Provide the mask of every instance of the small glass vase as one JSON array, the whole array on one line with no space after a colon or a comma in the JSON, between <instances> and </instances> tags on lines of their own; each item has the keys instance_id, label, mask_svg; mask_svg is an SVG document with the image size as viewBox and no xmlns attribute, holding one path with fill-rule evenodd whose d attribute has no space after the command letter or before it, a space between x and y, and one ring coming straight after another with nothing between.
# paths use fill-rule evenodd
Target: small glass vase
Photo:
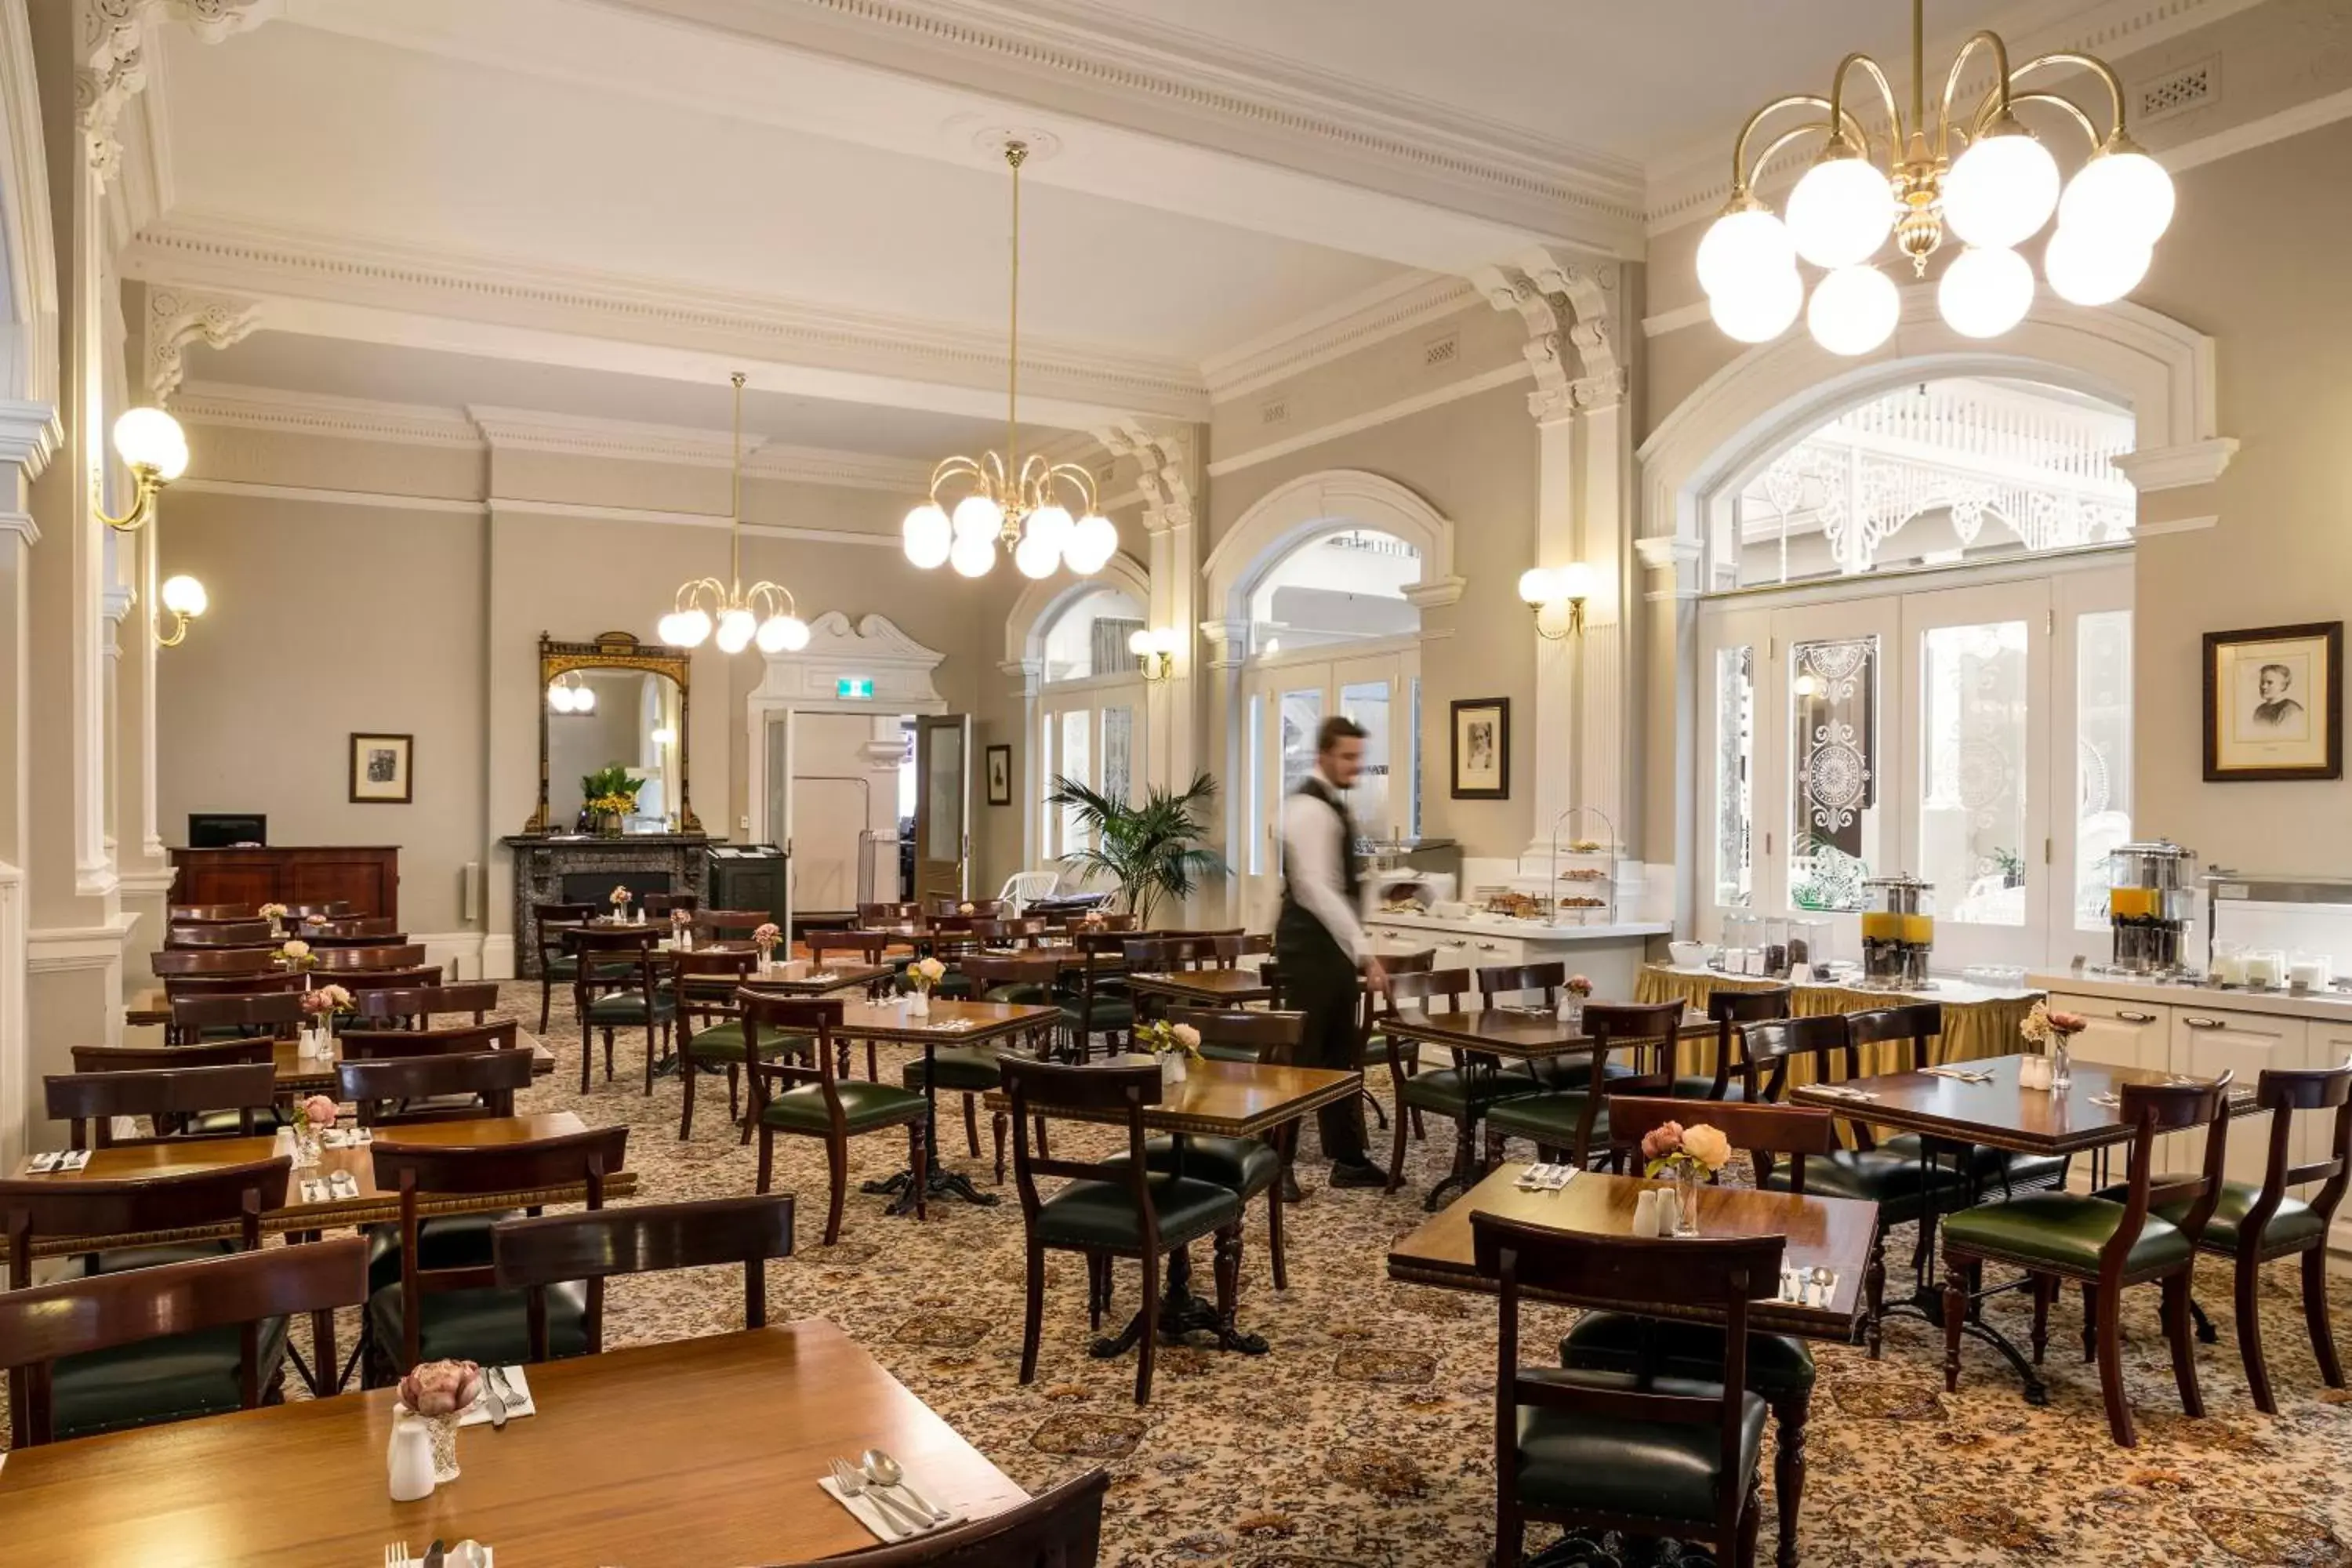
<instances>
[{"instance_id":1,"label":"small glass vase","mask_svg":"<svg viewBox=\"0 0 2352 1568\"><path fill-rule=\"evenodd\" d=\"M434 1479L436 1485L446 1484L459 1478L460 1470L457 1456L457 1437L461 1416L459 1413L425 1417L431 1442Z\"/></svg>"},{"instance_id":2,"label":"small glass vase","mask_svg":"<svg viewBox=\"0 0 2352 1568\"><path fill-rule=\"evenodd\" d=\"M291 1163L294 1168L314 1168L320 1164L322 1147L319 1130L306 1120L299 1120L293 1131L293 1154Z\"/></svg>"},{"instance_id":3,"label":"small glass vase","mask_svg":"<svg viewBox=\"0 0 2352 1568\"><path fill-rule=\"evenodd\" d=\"M1187 1064L1185 1055L1182 1051L1167 1051L1159 1054L1159 1062L1163 1087L1170 1086L1184 1081L1187 1076Z\"/></svg>"},{"instance_id":4,"label":"small glass vase","mask_svg":"<svg viewBox=\"0 0 2352 1568\"><path fill-rule=\"evenodd\" d=\"M1700 1234L1696 1216L1699 1192L1703 1184L1698 1171L1685 1165L1677 1165L1673 1176L1677 1212L1672 1234L1676 1237L1694 1237Z\"/></svg>"},{"instance_id":5,"label":"small glass vase","mask_svg":"<svg viewBox=\"0 0 2352 1568\"><path fill-rule=\"evenodd\" d=\"M930 1014L930 997L928 989L917 987L909 993L907 1010L910 1017L928 1017Z\"/></svg>"},{"instance_id":6,"label":"small glass vase","mask_svg":"<svg viewBox=\"0 0 2352 1568\"><path fill-rule=\"evenodd\" d=\"M2051 1091L2055 1094L2064 1094L2070 1089L2072 1081L2071 1053L2064 1037L2053 1034L2049 1053L2051 1059Z\"/></svg>"}]
</instances>

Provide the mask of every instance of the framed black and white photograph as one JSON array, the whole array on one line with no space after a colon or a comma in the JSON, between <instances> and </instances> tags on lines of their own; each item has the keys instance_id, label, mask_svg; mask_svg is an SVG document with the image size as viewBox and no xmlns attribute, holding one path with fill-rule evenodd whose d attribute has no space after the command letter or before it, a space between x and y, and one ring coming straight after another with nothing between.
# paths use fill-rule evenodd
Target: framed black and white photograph
<instances>
[{"instance_id":1,"label":"framed black and white photograph","mask_svg":"<svg viewBox=\"0 0 2352 1568\"><path fill-rule=\"evenodd\" d=\"M2334 780L2342 777L2342 621L2207 633L2203 640L2204 778L2209 782L2271 780Z\"/></svg>"},{"instance_id":2,"label":"framed black and white photograph","mask_svg":"<svg viewBox=\"0 0 2352 1568\"><path fill-rule=\"evenodd\" d=\"M993 807L1012 805L1011 766L1011 748L1008 743L987 746L985 752L987 803Z\"/></svg>"},{"instance_id":3,"label":"framed black and white photograph","mask_svg":"<svg viewBox=\"0 0 2352 1568\"><path fill-rule=\"evenodd\" d=\"M368 734L354 732L350 735L350 798L351 803L408 804L413 803L413 734Z\"/></svg>"},{"instance_id":4,"label":"framed black and white photograph","mask_svg":"<svg viewBox=\"0 0 2352 1568\"><path fill-rule=\"evenodd\" d=\"M1452 704L1451 765L1451 795L1457 800L1506 800L1509 795L1509 700L1505 698L1454 700Z\"/></svg>"}]
</instances>

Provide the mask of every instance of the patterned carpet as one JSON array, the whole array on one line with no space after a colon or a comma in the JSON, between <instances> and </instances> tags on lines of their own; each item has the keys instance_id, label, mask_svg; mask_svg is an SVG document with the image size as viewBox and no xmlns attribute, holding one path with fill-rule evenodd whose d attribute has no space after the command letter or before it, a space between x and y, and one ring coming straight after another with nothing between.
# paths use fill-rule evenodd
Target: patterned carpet
<instances>
[{"instance_id":1,"label":"patterned carpet","mask_svg":"<svg viewBox=\"0 0 2352 1568\"><path fill-rule=\"evenodd\" d=\"M885 1132L853 1142L851 1194L841 1244L822 1247L824 1165L815 1141L779 1139L779 1189L801 1194L799 1255L770 1272L771 1316L832 1319L1016 1480L1036 1491L1097 1462L1111 1469L1103 1561L1108 1568L1472 1568L1491 1550L1494 1307L1485 1299L1390 1283L1382 1264L1389 1243L1422 1219L1418 1200L1444 1158L1438 1140L1412 1147L1412 1192L1329 1192L1308 1150L1307 1202L1289 1215L1290 1290L1272 1291L1255 1204L1243 1276L1242 1322L1273 1342L1263 1359L1163 1348L1150 1406L1132 1404L1133 1360L1091 1360L1080 1266L1067 1256L1053 1259L1038 1380L1017 1384L1023 1279L1020 1215L1009 1178L997 1208L948 1205L926 1225L888 1217L854 1185L902 1164L904 1139ZM2352 1564L2352 1397L2323 1388L2303 1329L2291 1265L2265 1283L2265 1336L2282 1414L2264 1417L2250 1405L2230 1321L2228 1269L2207 1264L2197 1293L2221 1324L2221 1342L2198 1351L2208 1416L2180 1415L2150 1289L2131 1293L2126 1360L2141 1445L2123 1451L2108 1441L2095 1368L2081 1363L2075 1305L2053 1315L2048 1408L2029 1408L1993 1352L1969 1342L1958 1394L1942 1393L1940 1334L1913 1321L1890 1322L1881 1363L1846 1347L1821 1348L1801 1542L1806 1564ZM725 1120L724 1080L704 1079L692 1142L677 1141L678 1083L640 1093L642 1037L621 1036L616 1079L577 1095L578 1034L562 997L545 1038L560 1063L525 1105L632 1127L629 1157L646 1202L750 1192L755 1163ZM740 1323L740 1285L731 1269L618 1281L611 1291L608 1343L630 1343L727 1330ZM986 1186L989 1161L966 1159L955 1116L941 1117L952 1164ZM1524 1328L1528 1345L1554 1343L1571 1314L1538 1309ZM538 987L509 986L512 1014L536 1026ZM1086 1153L1108 1133L1072 1127L1055 1152ZM1133 1309L1132 1268L1118 1277L1118 1312ZM2338 1323L2352 1333L2352 1288L2338 1291ZM900 1054L884 1050L883 1079L895 1082ZM1907 1279L1908 1233L1890 1254ZM2023 1312L1998 1307L2022 1342ZM1767 1483L1766 1557L1775 1524Z\"/></svg>"}]
</instances>

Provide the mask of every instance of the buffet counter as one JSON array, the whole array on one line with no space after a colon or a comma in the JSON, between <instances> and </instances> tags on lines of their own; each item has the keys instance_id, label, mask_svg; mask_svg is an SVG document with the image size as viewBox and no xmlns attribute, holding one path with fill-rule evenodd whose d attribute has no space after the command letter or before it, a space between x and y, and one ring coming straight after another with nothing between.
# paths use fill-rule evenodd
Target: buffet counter
<instances>
[{"instance_id":1,"label":"buffet counter","mask_svg":"<svg viewBox=\"0 0 2352 1568\"><path fill-rule=\"evenodd\" d=\"M1651 940L1665 937L1671 930L1666 922L1620 922L1612 924L1555 925L1486 914L1443 917L1423 913L1374 913L1366 916L1366 930L1376 939L1404 948L1434 948L1438 969L1472 968L1558 962L1592 980L1600 999L1631 995Z\"/></svg>"},{"instance_id":2,"label":"buffet counter","mask_svg":"<svg viewBox=\"0 0 2352 1568\"><path fill-rule=\"evenodd\" d=\"M1896 992L1813 982L1792 983L1791 1013L1806 1016L1864 1011L1918 1002L1934 1002L1944 1008L1943 1033L1930 1044L1931 1064L2015 1054L2027 1049L2017 1030L2042 991L2034 984L2005 989L1938 977L1929 991ZM1715 990L1754 991L1770 989L1783 983L1757 977L1730 975L1705 967L1652 963L1642 970L1635 999L1650 1002L1679 1000L1701 1011ZM1888 1043L1862 1050L1860 1070L1864 1076L1903 1069L1900 1045ZM1683 1072L1712 1070L1714 1047L1685 1045ZM1810 1063L1791 1062L1790 1083L1811 1082Z\"/></svg>"}]
</instances>

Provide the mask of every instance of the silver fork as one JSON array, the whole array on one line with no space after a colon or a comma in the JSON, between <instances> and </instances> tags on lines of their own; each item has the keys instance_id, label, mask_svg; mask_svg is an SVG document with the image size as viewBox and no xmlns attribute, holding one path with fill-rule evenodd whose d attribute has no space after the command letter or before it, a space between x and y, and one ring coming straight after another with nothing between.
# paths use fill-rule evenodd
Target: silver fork
<instances>
[{"instance_id":1,"label":"silver fork","mask_svg":"<svg viewBox=\"0 0 2352 1568\"><path fill-rule=\"evenodd\" d=\"M416 1560L409 1553L404 1542L386 1543L383 1551L383 1568L409 1568Z\"/></svg>"}]
</instances>

